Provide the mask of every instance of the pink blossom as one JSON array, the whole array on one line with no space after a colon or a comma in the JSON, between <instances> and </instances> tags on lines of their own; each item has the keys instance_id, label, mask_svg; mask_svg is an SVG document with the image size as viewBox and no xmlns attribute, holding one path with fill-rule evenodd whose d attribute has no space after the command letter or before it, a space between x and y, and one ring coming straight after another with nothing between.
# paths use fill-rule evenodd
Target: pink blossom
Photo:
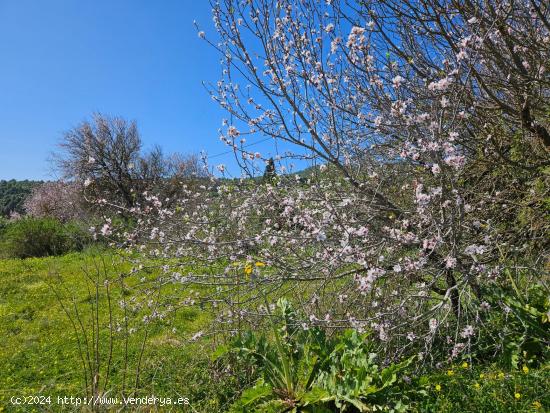
<instances>
[{"instance_id":1,"label":"pink blossom","mask_svg":"<svg viewBox=\"0 0 550 413\"><path fill-rule=\"evenodd\" d=\"M457 263L457 259L456 258L449 255L445 259L445 264L446 268L452 269L450 268L455 268Z\"/></svg>"},{"instance_id":2,"label":"pink blossom","mask_svg":"<svg viewBox=\"0 0 550 413\"><path fill-rule=\"evenodd\" d=\"M231 137L236 137L240 135L240 133L236 127L232 125L233 126L229 126L228 131L228 135Z\"/></svg>"},{"instance_id":3,"label":"pink blossom","mask_svg":"<svg viewBox=\"0 0 550 413\"><path fill-rule=\"evenodd\" d=\"M464 166L465 162L465 157L463 156L456 155L452 155L445 158L444 157L444 162L448 165L456 169L460 169Z\"/></svg>"},{"instance_id":4,"label":"pink blossom","mask_svg":"<svg viewBox=\"0 0 550 413\"><path fill-rule=\"evenodd\" d=\"M392 81L394 88L399 88L405 81L405 80L402 76L398 75L392 79Z\"/></svg>"},{"instance_id":5,"label":"pink blossom","mask_svg":"<svg viewBox=\"0 0 550 413\"><path fill-rule=\"evenodd\" d=\"M109 236L112 232L110 225L106 223L106 224L103 225L100 231L103 236Z\"/></svg>"},{"instance_id":6,"label":"pink blossom","mask_svg":"<svg viewBox=\"0 0 550 413\"><path fill-rule=\"evenodd\" d=\"M451 82L451 80L447 77L444 78L439 80L440 81L430 83L427 88L432 91L444 91L450 86Z\"/></svg>"},{"instance_id":7,"label":"pink blossom","mask_svg":"<svg viewBox=\"0 0 550 413\"><path fill-rule=\"evenodd\" d=\"M466 338L470 337L474 335L474 329L471 325L467 325L460 334L462 338Z\"/></svg>"}]
</instances>

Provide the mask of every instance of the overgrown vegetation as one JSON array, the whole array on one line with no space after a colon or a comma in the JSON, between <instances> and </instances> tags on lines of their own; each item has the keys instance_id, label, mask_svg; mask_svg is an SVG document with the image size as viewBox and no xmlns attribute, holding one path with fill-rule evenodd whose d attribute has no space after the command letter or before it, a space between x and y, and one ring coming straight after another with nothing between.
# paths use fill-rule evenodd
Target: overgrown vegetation
<instances>
[{"instance_id":1,"label":"overgrown vegetation","mask_svg":"<svg viewBox=\"0 0 550 413\"><path fill-rule=\"evenodd\" d=\"M152 321L142 356L138 387L136 377L145 332L141 321L142 311L130 315L128 327L117 324L124 309L119 304L136 285L121 286L118 274L129 270L127 261L109 253L90 250L63 256L20 260L0 260L0 333L4 339L0 355L0 407L6 411L27 412L28 407L10 405L9 398L15 391L19 394L45 394L53 396L83 395L93 387L96 339L100 372L100 390L112 395L124 393L173 397L177 394L189 398L191 406L182 406L174 411L217 412L277 412L290 411L305 412L374 411L415 412L521 412L546 411L550 406L547 355L536 346L513 346L511 365L505 346L495 351L495 339L487 336L479 346L489 349L490 353L476 354L435 367L423 367L418 355L387 363L380 358L372 344L370 334L351 331L327 333L318 328L304 330L298 322L298 313L284 299L272 310L267 329L244 331L232 338L212 337L188 341L195 331L206 328L211 321L210 315L198 308L183 309L167 319ZM548 329L532 331L529 324L547 325L548 302L541 299L540 286L534 286L531 293L522 298L524 305L516 305L508 317L495 320L491 331L506 330L501 336L543 342ZM508 293L495 293L494 305L518 300ZM157 270L146 270L141 275L153 281ZM74 406L56 406L54 411L73 411ZM91 360L87 359L84 343L84 333L87 337ZM94 325L100 330L94 340ZM163 293L166 298L170 294L167 288Z\"/></svg>"},{"instance_id":2,"label":"overgrown vegetation","mask_svg":"<svg viewBox=\"0 0 550 413\"><path fill-rule=\"evenodd\" d=\"M294 312L286 300L279 300L276 313L271 315L271 327L269 336L252 331L247 332L231 343L230 351L234 351L248 363L255 365L261 375L254 386L245 390L240 399L230 408L232 412L301 411L307 412L320 411L348 411L353 408L365 412L370 409L403 411L407 410L409 395L397 384L398 378L411 363L414 357L382 367L377 355L369 346L369 334L359 334L352 329L329 339L323 330L318 328L303 330L294 316Z\"/></svg>"},{"instance_id":3,"label":"overgrown vegetation","mask_svg":"<svg viewBox=\"0 0 550 413\"><path fill-rule=\"evenodd\" d=\"M352 330L336 333L328 338L323 330L316 328L303 330L294 316L294 312L285 300L280 300L276 311L270 315L272 323L268 333L249 331L240 335L227 346L219 349L217 353L234 352L247 364L255 367L252 377L256 377L254 385L244 390L240 398L230 408L230 412L310 412L379 411L402 412L412 411L433 412L470 412L489 411L494 412L545 411L550 405L550 398L547 393L549 369L547 347L534 346L529 349L519 346L511 348L507 345L495 349L492 338L487 337L478 346L491 348L495 351L489 359L486 354L470 354L461 361L447 363L435 368L422 368L422 353L383 365L374 347L369 333L360 334ZM547 321L548 302L542 305L542 311L533 310L542 304L535 293L526 297L524 305L514 307L519 312L505 320L501 319L492 329L507 328L502 337L513 338L525 344L525 337L531 343L549 342L547 329L539 328L534 335L527 325L534 323L541 328ZM509 302L516 300L504 293L497 298ZM526 311L531 313L526 319Z\"/></svg>"}]
</instances>

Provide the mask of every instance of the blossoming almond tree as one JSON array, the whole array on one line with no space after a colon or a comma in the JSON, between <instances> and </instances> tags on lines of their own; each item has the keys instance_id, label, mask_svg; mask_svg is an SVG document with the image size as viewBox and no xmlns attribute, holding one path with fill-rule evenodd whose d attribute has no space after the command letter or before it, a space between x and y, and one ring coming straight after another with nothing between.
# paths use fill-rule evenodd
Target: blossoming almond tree
<instances>
[{"instance_id":1,"label":"blossoming almond tree","mask_svg":"<svg viewBox=\"0 0 550 413\"><path fill-rule=\"evenodd\" d=\"M211 89L212 98L230 113L220 136L234 151L245 172L261 171L265 158L248 151L243 137L269 137L286 148L279 158L306 159L317 165L306 178L284 175L274 179L229 181L212 179L199 188L185 190L175 207L165 208L166 201L148 193L143 203L132 207L137 226L116 238L126 246L147 253L162 263L164 282L183 286L187 294L177 294L170 308L197 303L216 312L219 324L234 332L246 322L257 326L272 300L281 295L291 296L305 315L301 326L351 327L373 331L391 358L414 346L427 355L435 341L446 343L449 357L456 357L475 340L484 312L491 310L484 299L486 285L506 282L505 271L523 269L544 272L543 263L548 257L548 225L543 198L548 196L549 137L548 96L550 45L549 9L543 2L365 1L318 1L222 0L212 3L215 34L200 30L198 35L222 53L223 76ZM201 284L212 286L202 296L194 291ZM517 225L525 214L530 218L527 227Z\"/></svg>"},{"instance_id":2,"label":"blossoming almond tree","mask_svg":"<svg viewBox=\"0 0 550 413\"><path fill-rule=\"evenodd\" d=\"M24 207L27 214L36 217L53 217L62 222L67 222L75 220L83 220L87 218L87 213L78 184L59 181L47 182L35 187L30 195L24 202Z\"/></svg>"}]
</instances>

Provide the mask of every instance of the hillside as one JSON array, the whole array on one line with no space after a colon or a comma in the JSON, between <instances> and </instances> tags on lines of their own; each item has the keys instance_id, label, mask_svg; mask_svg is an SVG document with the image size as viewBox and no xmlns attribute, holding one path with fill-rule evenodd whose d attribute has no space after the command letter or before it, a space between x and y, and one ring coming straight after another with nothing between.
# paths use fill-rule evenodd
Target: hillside
<instances>
[{"instance_id":1,"label":"hillside","mask_svg":"<svg viewBox=\"0 0 550 413\"><path fill-rule=\"evenodd\" d=\"M25 199L31 192L34 187L42 183L41 181L31 181L27 180L19 181L13 179L11 180L0 180L0 216L9 216L11 212L23 213L23 204Z\"/></svg>"}]
</instances>

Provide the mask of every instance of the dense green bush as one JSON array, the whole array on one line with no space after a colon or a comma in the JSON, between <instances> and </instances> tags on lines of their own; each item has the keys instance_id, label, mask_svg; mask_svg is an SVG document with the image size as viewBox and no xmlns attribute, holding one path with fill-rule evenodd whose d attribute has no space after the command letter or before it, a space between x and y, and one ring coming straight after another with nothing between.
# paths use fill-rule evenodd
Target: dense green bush
<instances>
[{"instance_id":1,"label":"dense green bush","mask_svg":"<svg viewBox=\"0 0 550 413\"><path fill-rule=\"evenodd\" d=\"M55 219L45 218L40 219L27 217L8 224L1 234L0 247L1 254L6 257L22 258L58 255L71 251L77 251L82 250L89 241L89 237L84 230L74 223L64 225Z\"/></svg>"}]
</instances>

